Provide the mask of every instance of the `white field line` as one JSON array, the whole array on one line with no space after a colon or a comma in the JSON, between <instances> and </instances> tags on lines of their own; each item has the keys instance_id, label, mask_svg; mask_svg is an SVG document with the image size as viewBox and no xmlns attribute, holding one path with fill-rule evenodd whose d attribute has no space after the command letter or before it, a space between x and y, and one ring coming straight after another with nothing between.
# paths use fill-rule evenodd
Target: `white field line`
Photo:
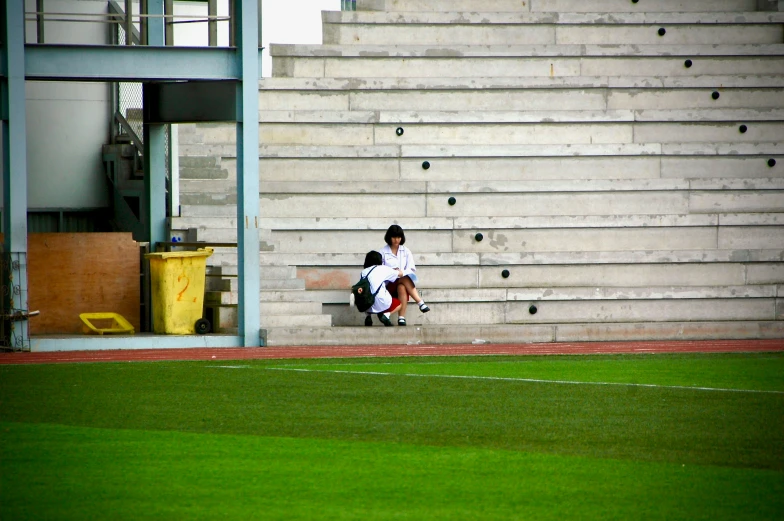
<instances>
[{"instance_id":1,"label":"white field line","mask_svg":"<svg viewBox=\"0 0 784 521\"><path fill-rule=\"evenodd\" d=\"M420 374L364 371L330 370L277 367L268 367L264 369L270 370L304 372L318 372L347 374L393 376L444 378L478 380L512 381L519 382L571 385L625 386L630 387L640 387L707 391L726 392L777 394L784 394L784 391L757 390L681 386L673 386L653 384L622 383L616 382L589 382L558 380L480 376L456 375L428 375Z\"/></svg>"}]
</instances>

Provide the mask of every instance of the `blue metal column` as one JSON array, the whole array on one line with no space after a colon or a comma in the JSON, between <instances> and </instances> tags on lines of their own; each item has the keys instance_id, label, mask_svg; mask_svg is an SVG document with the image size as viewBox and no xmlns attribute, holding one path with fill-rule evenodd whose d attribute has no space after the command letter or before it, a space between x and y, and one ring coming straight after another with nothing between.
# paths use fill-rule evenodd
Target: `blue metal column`
<instances>
[{"instance_id":1,"label":"blue metal column","mask_svg":"<svg viewBox=\"0 0 784 521\"><path fill-rule=\"evenodd\" d=\"M145 124L143 130L145 173L145 185L147 204L145 214L151 250L159 242L167 241L166 204L165 137L165 125L157 124ZM164 21L162 17L164 13L163 0L148 0L148 24L148 45L164 47Z\"/></svg>"},{"instance_id":2,"label":"blue metal column","mask_svg":"<svg viewBox=\"0 0 784 521\"><path fill-rule=\"evenodd\" d=\"M27 256L27 174L26 151L26 109L24 43L24 2L3 1L5 26L4 31L5 40L2 48L7 68L7 81L2 90L2 101L7 117L3 121L3 227L3 272L4 278L0 283L4 290L5 307L6 313L21 312L20 320L9 321L10 334L8 338L11 347L17 350L30 350L28 322L26 316L28 301Z\"/></svg>"},{"instance_id":3,"label":"blue metal column","mask_svg":"<svg viewBox=\"0 0 784 521\"><path fill-rule=\"evenodd\" d=\"M259 66L258 62L259 48L258 22L259 18L258 0L232 0L237 2L236 41L239 47L241 63L241 94L238 98L237 147L237 181L238 199L237 210L239 297L239 335L244 346L249 347L262 345L260 323L260 288L259 199L259 123L258 104Z\"/></svg>"}]
</instances>

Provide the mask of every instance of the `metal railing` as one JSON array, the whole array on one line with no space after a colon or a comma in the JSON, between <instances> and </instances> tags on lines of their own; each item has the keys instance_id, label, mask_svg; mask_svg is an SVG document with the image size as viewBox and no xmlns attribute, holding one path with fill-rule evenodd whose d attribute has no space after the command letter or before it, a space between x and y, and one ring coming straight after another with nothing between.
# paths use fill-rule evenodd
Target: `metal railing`
<instances>
[{"instance_id":1,"label":"metal railing","mask_svg":"<svg viewBox=\"0 0 784 521\"><path fill-rule=\"evenodd\" d=\"M228 16L218 16L217 0L207 0L208 14L204 16L197 16L192 14L174 15L174 0L164 0L164 15L146 13L146 1L139 1L140 13L133 13L134 4L133 0L108 0L108 8L106 13L46 12L47 0L36 0L35 10L25 12L25 20L36 24L36 41L40 44L46 44L45 30L46 22L94 23L106 23L120 26L124 29L125 39L115 43L121 45L146 45L148 22L151 18L163 18L165 29L165 45L174 45L174 26L178 24L188 24L203 23L207 24L209 46L218 46L218 23L228 23L229 46L235 46L235 29L234 2L230 0Z\"/></svg>"}]
</instances>

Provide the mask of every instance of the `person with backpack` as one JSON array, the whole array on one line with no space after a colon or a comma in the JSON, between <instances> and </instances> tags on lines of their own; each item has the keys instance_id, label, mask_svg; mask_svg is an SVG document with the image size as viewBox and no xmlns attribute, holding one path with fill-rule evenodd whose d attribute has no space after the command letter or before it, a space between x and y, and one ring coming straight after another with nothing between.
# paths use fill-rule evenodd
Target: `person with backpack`
<instances>
[{"instance_id":1,"label":"person with backpack","mask_svg":"<svg viewBox=\"0 0 784 521\"><path fill-rule=\"evenodd\" d=\"M354 303L358 310L367 313L364 326L372 326L372 314L376 314L380 322L387 327L392 326L389 316L401 307L400 301L389 293L386 286L387 282L393 282L404 275L401 269L394 269L383 265L382 255L376 251L371 251L366 254L363 271L361 272L360 281L352 287L352 295L354 299Z\"/></svg>"},{"instance_id":2,"label":"person with backpack","mask_svg":"<svg viewBox=\"0 0 784 521\"><path fill-rule=\"evenodd\" d=\"M406 241L403 229L398 225L391 225L388 229L384 238L386 245L380 252L383 258L383 265L402 270L403 274L398 280L387 284L387 288L392 295L396 295L401 304L398 316L398 326L406 326L406 313L409 297L413 298L417 303L421 312L426 314L430 309L421 297L416 288L416 267L411 251L404 245Z\"/></svg>"}]
</instances>

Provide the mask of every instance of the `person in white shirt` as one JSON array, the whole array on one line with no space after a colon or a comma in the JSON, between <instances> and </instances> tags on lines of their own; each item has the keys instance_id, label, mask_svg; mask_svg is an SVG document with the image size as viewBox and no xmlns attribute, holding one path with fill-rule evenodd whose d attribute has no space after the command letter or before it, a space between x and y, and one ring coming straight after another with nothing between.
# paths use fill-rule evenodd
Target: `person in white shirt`
<instances>
[{"instance_id":1,"label":"person in white shirt","mask_svg":"<svg viewBox=\"0 0 784 521\"><path fill-rule=\"evenodd\" d=\"M430 310L416 289L416 268L411 251L405 247L405 235L403 229L398 225L391 225L388 229L384 238L386 245L380 252L383 258L383 264L392 268L401 270L403 274L399 279L393 282L387 283L387 288L392 295L396 295L401 304L398 316L398 326L406 326L406 313L409 297L413 298L417 303L421 312L425 313Z\"/></svg>"},{"instance_id":2,"label":"person in white shirt","mask_svg":"<svg viewBox=\"0 0 784 521\"><path fill-rule=\"evenodd\" d=\"M371 292L375 293L375 300L371 308L366 311L367 315L365 321L365 326L372 326L372 320L371 316L374 312L386 327L392 326L390 319L390 314L396 312L400 308L401 304L399 300L391 295L387 289L386 285L397 280L403 276L403 271L382 265L382 255L376 251L371 251L366 254L364 264L364 268L360 276L367 279L370 286Z\"/></svg>"}]
</instances>

